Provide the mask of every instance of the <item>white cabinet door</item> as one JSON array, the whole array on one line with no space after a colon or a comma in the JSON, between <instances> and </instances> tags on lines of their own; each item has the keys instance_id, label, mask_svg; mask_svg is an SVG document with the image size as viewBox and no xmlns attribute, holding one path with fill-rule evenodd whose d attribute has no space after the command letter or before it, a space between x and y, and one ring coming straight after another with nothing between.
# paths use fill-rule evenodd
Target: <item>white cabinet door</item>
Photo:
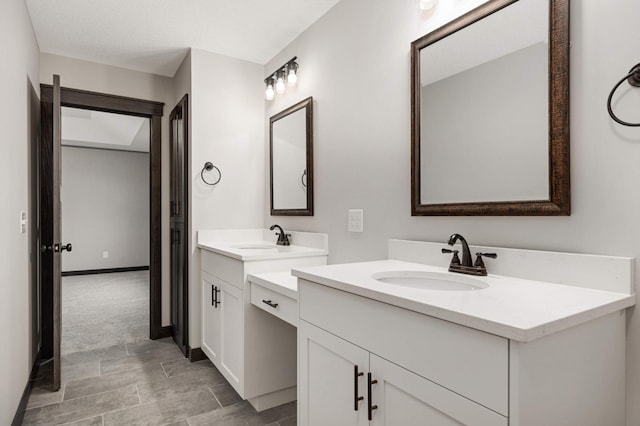
<instances>
[{"instance_id":1,"label":"white cabinet door","mask_svg":"<svg viewBox=\"0 0 640 426\"><path fill-rule=\"evenodd\" d=\"M372 412L371 426L416 426L431 425L446 426L453 425L506 426L508 422L507 418L451 391L373 354L370 354L370 369L372 373L372 380L378 382L371 386L371 403L375 408Z\"/></svg>"},{"instance_id":2,"label":"white cabinet door","mask_svg":"<svg viewBox=\"0 0 640 426\"><path fill-rule=\"evenodd\" d=\"M368 425L366 390L366 382L369 360L369 352L303 321L299 321L298 332L299 375L298 425L302 426L353 425Z\"/></svg>"},{"instance_id":3,"label":"white cabinet door","mask_svg":"<svg viewBox=\"0 0 640 426\"><path fill-rule=\"evenodd\" d=\"M222 342L221 337L221 318L219 306L215 301L220 295L219 291L216 295L218 287L214 280L214 278L209 275L203 272L202 277L202 349L216 366L220 358L220 351Z\"/></svg>"},{"instance_id":4,"label":"white cabinet door","mask_svg":"<svg viewBox=\"0 0 640 426\"><path fill-rule=\"evenodd\" d=\"M243 338L244 334L243 295L242 290L223 281L216 279L216 286L220 291L218 294L219 302L217 308L219 315L221 337L220 358L218 366L222 373L229 381L240 395L244 397L244 349Z\"/></svg>"}]
</instances>

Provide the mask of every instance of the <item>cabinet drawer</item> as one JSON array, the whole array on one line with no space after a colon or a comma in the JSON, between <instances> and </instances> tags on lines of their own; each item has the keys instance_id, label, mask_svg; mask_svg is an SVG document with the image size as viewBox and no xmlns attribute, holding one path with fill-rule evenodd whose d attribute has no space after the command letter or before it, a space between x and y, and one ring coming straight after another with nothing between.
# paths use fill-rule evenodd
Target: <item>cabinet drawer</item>
<instances>
[{"instance_id":1,"label":"cabinet drawer","mask_svg":"<svg viewBox=\"0 0 640 426\"><path fill-rule=\"evenodd\" d=\"M438 384L497 412L508 417L508 340L500 337L363 297L299 279L299 299L300 319L309 322Z\"/></svg>"},{"instance_id":2,"label":"cabinet drawer","mask_svg":"<svg viewBox=\"0 0 640 426\"><path fill-rule=\"evenodd\" d=\"M243 270L243 263L238 260L202 249L201 250L201 270L205 271L210 274L237 287L242 289L244 281Z\"/></svg>"},{"instance_id":3,"label":"cabinet drawer","mask_svg":"<svg viewBox=\"0 0 640 426\"><path fill-rule=\"evenodd\" d=\"M297 327L298 319L298 310L297 301L293 299L259 285L255 283L251 283L251 303L261 309L287 322L292 325ZM264 301L269 301L272 305L277 305L275 308Z\"/></svg>"}]
</instances>

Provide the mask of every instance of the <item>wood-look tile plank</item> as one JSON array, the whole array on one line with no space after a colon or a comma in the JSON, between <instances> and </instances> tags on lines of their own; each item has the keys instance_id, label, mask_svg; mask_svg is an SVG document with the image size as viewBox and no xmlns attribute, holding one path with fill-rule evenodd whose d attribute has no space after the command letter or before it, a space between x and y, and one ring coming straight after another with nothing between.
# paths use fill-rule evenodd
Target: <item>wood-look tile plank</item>
<instances>
[{"instance_id":1,"label":"wood-look tile plank","mask_svg":"<svg viewBox=\"0 0 640 426\"><path fill-rule=\"evenodd\" d=\"M66 384L66 389L64 395L64 400L68 400L80 397L109 391L133 385L166 379L164 372L160 363L146 365L140 368L119 372L109 374L91 378L73 381Z\"/></svg>"},{"instance_id":2,"label":"wood-look tile plank","mask_svg":"<svg viewBox=\"0 0 640 426\"><path fill-rule=\"evenodd\" d=\"M144 404L137 406L113 412L104 415L104 422L105 426L118 425L161 425L173 423L187 418L193 416L219 409L219 405L209 390L200 390L198 391L185 393L178 396Z\"/></svg>"},{"instance_id":3,"label":"wood-look tile plank","mask_svg":"<svg viewBox=\"0 0 640 426\"><path fill-rule=\"evenodd\" d=\"M155 363L159 363L184 358L183 354L178 349L175 345L147 352L133 354L123 358L100 361L100 368L101 374L107 374L116 372L129 370L142 367L146 364Z\"/></svg>"},{"instance_id":4,"label":"wood-look tile plank","mask_svg":"<svg viewBox=\"0 0 640 426\"><path fill-rule=\"evenodd\" d=\"M241 402L243 400L240 396L230 384L225 380L222 382L209 387L220 404L224 407Z\"/></svg>"},{"instance_id":5,"label":"wood-look tile plank","mask_svg":"<svg viewBox=\"0 0 640 426\"><path fill-rule=\"evenodd\" d=\"M295 412L296 406L295 402L276 407L260 412L256 412L254 408L246 401L235 404L204 414L188 418L189 426L207 426L211 425L222 426L262 426L283 419L291 417L291 412Z\"/></svg>"},{"instance_id":6,"label":"wood-look tile plank","mask_svg":"<svg viewBox=\"0 0 640 426\"><path fill-rule=\"evenodd\" d=\"M131 355L138 353L142 353L170 347L177 347L172 339L173 338L162 338L164 339L152 340L146 340L138 342L126 344L127 353Z\"/></svg>"},{"instance_id":7,"label":"wood-look tile plank","mask_svg":"<svg viewBox=\"0 0 640 426\"><path fill-rule=\"evenodd\" d=\"M215 368L209 359L195 362L190 362L187 358L178 360L163 362L162 365L168 377L189 373L194 371L198 371L209 368Z\"/></svg>"},{"instance_id":8,"label":"wood-look tile plank","mask_svg":"<svg viewBox=\"0 0 640 426\"><path fill-rule=\"evenodd\" d=\"M70 364L66 365L63 363L61 370L61 383L63 384L72 381L87 378L99 376L100 372L99 367L99 361L93 361L80 364ZM41 375L40 370L38 376L33 383L33 388L43 388L50 387L52 384L53 373L51 369L45 368Z\"/></svg>"},{"instance_id":9,"label":"wood-look tile plank","mask_svg":"<svg viewBox=\"0 0 640 426\"><path fill-rule=\"evenodd\" d=\"M160 400L176 396L188 392L198 391L203 389L207 390L211 387L221 384L226 384L224 377L215 369L207 369L177 376L161 380L138 385L138 390L141 402L146 403Z\"/></svg>"},{"instance_id":10,"label":"wood-look tile plank","mask_svg":"<svg viewBox=\"0 0 640 426\"><path fill-rule=\"evenodd\" d=\"M62 402L64 394L64 384L59 391L53 392L46 387L38 387L32 388L27 405L27 409L35 408Z\"/></svg>"},{"instance_id":11,"label":"wood-look tile plank","mask_svg":"<svg viewBox=\"0 0 640 426\"><path fill-rule=\"evenodd\" d=\"M127 356L126 348L124 344L120 345L117 345L85 351L70 353L62 355L62 366L81 364L103 360L121 358Z\"/></svg>"},{"instance_id":12,"label":"wood-look tile plank","mask_svg":"<svg viewBox=\"0 0 640 426\"><path fill-rule=\"evenodd\" d=\"M102 426L103 424L103 419L102 415L94 417L87 419L85 419L69 423L65 423L60 426Z\"/></svg>"},{"instance_id":13,"label":"wood-look tile plank","mask_svg":"<svg viewBox=\"0 0 640 426\"><path fill-rule=\"evenodd\" d=\"M109 392L78 398L60 403L26 410L23 425L58 425L75 421L90 418L108 412L138 405L139 401L135 386L128 387Z\"/></svg>"},{"instance_id":14,"label":"wood-look tile plank","mask_svg":"<svg viewBox=\"0 0 640 426\"><path fill-rule=\"evenodd\" d=\"M295 416L289 418L281 420L278 421L278 426L297 426L297 417Z\"/></svg>"}]
</instances>

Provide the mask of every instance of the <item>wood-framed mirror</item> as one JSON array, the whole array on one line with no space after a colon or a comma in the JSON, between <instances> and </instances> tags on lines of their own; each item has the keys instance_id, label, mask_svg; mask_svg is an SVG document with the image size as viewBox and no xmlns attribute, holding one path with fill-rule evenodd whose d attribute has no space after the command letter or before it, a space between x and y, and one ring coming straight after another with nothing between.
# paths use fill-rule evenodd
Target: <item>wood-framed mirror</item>
<instances>
[{"instance_id":1,"label":"wood-framed mirror","mask_svg":"<svg viewBox=\"0 0 640 426\"><path fill-rule=\"evenodd\" d=\"M309 97L271 117L270 122L270 186L271 216L313 216L313 98Z\"/></svg>"},{"instance_id":2,"label":"wood-framed mirror","mask_svg":"<svg viewBox=\"0 0 640 426\"><path fill-rule=\"evenodd\" d=\"M411 43L412 127L411 150L412 216L512 216L570 215L569 122L569 0L491 0Z\"/></svg>"}]
</instances>

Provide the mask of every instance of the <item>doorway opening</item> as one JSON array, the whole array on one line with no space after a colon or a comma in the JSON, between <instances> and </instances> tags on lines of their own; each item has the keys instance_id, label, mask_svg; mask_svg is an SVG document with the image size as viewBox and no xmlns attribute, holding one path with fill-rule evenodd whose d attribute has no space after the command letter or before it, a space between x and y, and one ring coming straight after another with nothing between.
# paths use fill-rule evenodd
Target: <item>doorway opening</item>
<instances>
[{"instance_id":1,"label":"doorway opening","mask_svg":"<svg viewBox=\"0 0 640 426\"><path fill-rule=\"evenodd\" d=\"M71 114L82 115L88 112L117 114L137 119L146 120L149 146L146 165L148 172L147 204L148 232L148 287L149 315L147 335L151 340L171 336L171 326L162 327L161 320L161 118L163 114L163 103L136 99L66 88L61 88L60 95L61 106L68 109ZM41 241L53 241L53 215L52 166L53 130L50 125L53 115L53 87L48 85L41 85L41 108L42 140L40 156L40 205ZM41 359L51 359L54 355L54 302L54 297L52 285L54 272L49 257L51 253L41 253L41 301L42 338L41 345ZM87 273L97 269L76 269L73 265L68 265L67 272ZM62 149L88 151L98 147L82 148L68 146ZM147 265L134 265L136 269ZM108 259L111 252L106 254ZM97 194L101 190L96 188Z\"/></svg>"},{"instance_id":2,"label":"doorway opening","mask_svg":"<svg viewBox=\"0 0 640 426\"><path fill-rule=\"evenodd\" d=\"M62 290L61 295L61 355L141 341L149 338L149 164L150 118L68 107L61 107L61 239L72 243L73 250L61 257Z\"/></svg>"}]
</instances>

